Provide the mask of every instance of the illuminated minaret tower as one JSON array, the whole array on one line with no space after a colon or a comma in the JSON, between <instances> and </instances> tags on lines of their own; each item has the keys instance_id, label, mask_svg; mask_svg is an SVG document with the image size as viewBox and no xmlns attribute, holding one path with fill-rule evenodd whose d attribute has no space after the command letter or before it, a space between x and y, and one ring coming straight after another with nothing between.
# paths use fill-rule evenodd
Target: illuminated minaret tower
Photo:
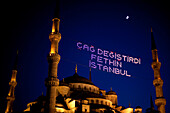
<instances>
[{"instance_id":1,"label":"illuminated minaret tower","mask_svg":"<svg viewBox=\"0 0 170 113\"><path fill-rule=\"evenodd\" d=\"M59 12L58 14L59 10L58 11L59 7L59 3L57 2L58 3L56 7L54 18L52 20L53 22L52 27L52 31L49 35L49 37L51 44L51 48L48 56L47 57L49 67L48 68L48 78L46 78L45 83L45 84L47 88L46 97L47 95L47 100L46 105L45 112L52 113L56 112L55 111L55 107L57 94L57 87L59 84L59 79L57 78L57 74L58 64L60 60L60 55L58 53L58 45L61 38L61 34L59 32L59 23L60 25Z\"/></svg>"},{"instance_id":2,"label":"illuminated minaret tower","mask_svg":"<svg viewBox=\"0 0 170 113\"><path fill-rule=\"evenodd\" d=\"M151 41L152 57L153 61L151 65L153 69L154 73L154 77L153 84L155 88L156 94L155 104L158 108L158 111L160 111L160 113L165 113L165 110L166 100L163 95L163 87L162 89L163 84L163 80L161 79L160 72L161 63L159 62L157 49L156 46L153 35L152 28L151 30Z\"/></svg>"},{"instance_id":3,"label":"illuminated minaret tower","mask_svg":"<svg viewBox=\"0 0 170 113\"><path fill-rule=\"evenodd\" d=\"M15 88L17 84L16 80L17 70L18 55L18 51L17 50L17 55L15 61L14 68L13 66L11 81L9 83L10 89L8 95L6 99L7 99L7 105L5 113L9 113L13 112L13 103L15 99L15 95L14 94Z\"/></svg>"}]
</instances>

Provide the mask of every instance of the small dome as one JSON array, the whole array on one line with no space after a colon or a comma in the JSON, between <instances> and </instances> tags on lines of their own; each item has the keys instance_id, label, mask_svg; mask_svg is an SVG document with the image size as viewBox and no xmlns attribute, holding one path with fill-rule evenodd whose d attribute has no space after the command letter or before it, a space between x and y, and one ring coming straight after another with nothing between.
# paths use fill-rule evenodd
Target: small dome
<instances>
[{"instance_id":1,"label":"small dome","mask_svg":"<svg viewBox=\"0 0 170 113\"><path fill-rule=\"evenodd\" d=\"M116 95L116 92L112 91L112 86L109 92L107 92L107 95Z\"/></svg>"},{"instance_id":2,"label":"small dome","mask_svg":"<svg viewBox=\"0 0 170 113\"><path fill-rule=\"evenodd\" d=\"M106 93L108 94L106 95L116 95L116 92L112 91L110 91Z\"/></svg>"}]
</instances>

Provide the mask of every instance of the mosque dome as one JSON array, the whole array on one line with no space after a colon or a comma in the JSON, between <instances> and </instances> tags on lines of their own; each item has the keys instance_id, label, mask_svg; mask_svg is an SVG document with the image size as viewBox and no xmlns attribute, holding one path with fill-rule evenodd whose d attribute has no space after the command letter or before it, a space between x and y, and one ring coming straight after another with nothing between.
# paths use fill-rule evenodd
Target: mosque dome
<instances>
[{"instance_id":1,"label":"mosque dome","mask_svg":"<svg viewBox=\"0 0 170 113\"><path fill-rule=\"evenodd\" d=\"M91 82L93 81L88 80L88 79L78 75L76 72L74 75L66 78L64 78L64 82L67 84L72 83L83 83L93 85L95 85ZM62 80L62 82L63 82L63 81Z\"/></svg>"}]
</instances>

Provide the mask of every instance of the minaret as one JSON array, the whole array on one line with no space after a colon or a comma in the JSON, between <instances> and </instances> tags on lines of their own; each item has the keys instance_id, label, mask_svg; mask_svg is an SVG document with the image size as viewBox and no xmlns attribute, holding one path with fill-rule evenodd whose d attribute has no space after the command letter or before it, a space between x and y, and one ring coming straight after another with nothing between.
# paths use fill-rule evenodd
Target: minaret
<instances>
[{"instance_id":1,"label":"minaret","mask_svg":"<svg viewBox=\"0 0 170 113\"><path fill-rule=\"evenodd\" d=\"M7 105L5 113L9 113L13 112L13 103L15 99L15 95L14 95L16 84L17 86L16 78L17 72L17 68L18 56L18 52L17 50L17 54L13 68L12 73L11 81L9 83L10 89L8 95L6 99L7 99Z\"/></svg>"},{"instance_id":2,"label":"minaret","mask_svg":"<svg viewBox=\"0 0 170 113\"><path fill-rule=\"evenodd\" d=\"M151 28L151 41L152 57L153 61L151 65L153 69L154 73L154 77L153 84L155 88L156 94L155 104L158 108L158 111L160 111L160 113L165 113L165 110L166 100L163 95L163 87L162 89L163 84L163 80L161 79L160 72L161 63L159 62L157 49L156 46L154 39L153 33Z\"/></svg>"},{"instance_id":3,"label":"minaret","mask_svg":"<svg viewBox=\"0 0 170 113\"><path fill-rule=\"evenodd\" d=\"M47 94L46 92L47 100L46 105L45 112L52 113L56 112L55 111L55 107L57 94L57 87L59 84L59 79L57 78L57 74L58 64L60 60L60 55L58 53L58 45L61 38L61 34L59 32L59 26L60 22L58 10L55 11L55 16L52 20L53 22L52 27L52 31L49 35L49 37L51 44L51 48L48 56L47 57L49 67L48 68L48 78L46 78L45 83L45 84L47 88ZM57 2L58 3L56 9L59 9L59 3Z\"/></svg>"}]
</instances>

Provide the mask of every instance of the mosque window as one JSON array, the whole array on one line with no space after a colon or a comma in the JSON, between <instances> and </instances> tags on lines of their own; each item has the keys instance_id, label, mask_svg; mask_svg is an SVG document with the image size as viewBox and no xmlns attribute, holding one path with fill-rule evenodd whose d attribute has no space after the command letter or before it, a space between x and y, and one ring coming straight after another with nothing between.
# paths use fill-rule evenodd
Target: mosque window
<instances>
[{"instance_id":1,"label":"mosque window","mask_svg":"<svg viewBox=\"0 0 170 113\"><path fill-rule=\"evenodd\" d=\"M91 103L94 103L94 100L91 100Z\"/></svg>"},{"instance_id":2,"label":"mosque window","mask_svg":"<svg viewBox=\"0 0 170 113\"><path fill-rule=\"evenodd\" d=\"M103 104L103 101L101 101L101 104Z\"/></svg>"},{"instance_id":3,"label":"mosque window","mask_svg":"<svg viewBox=\"0 0 170 113\"><path fill-rule=\"evenodd\" d=\"M99 100L96 100L96 103L99 104Z\"/></svg>"},{"instance_id":4,"label":"mosque window","mask_svg":"<svg viewBox=\"0 0 170 113\"><path fill-rule=\"evenodd\" d=\"M102 113L102 110L99 110L99 113Z\"/></svg>"}]
</instances>

